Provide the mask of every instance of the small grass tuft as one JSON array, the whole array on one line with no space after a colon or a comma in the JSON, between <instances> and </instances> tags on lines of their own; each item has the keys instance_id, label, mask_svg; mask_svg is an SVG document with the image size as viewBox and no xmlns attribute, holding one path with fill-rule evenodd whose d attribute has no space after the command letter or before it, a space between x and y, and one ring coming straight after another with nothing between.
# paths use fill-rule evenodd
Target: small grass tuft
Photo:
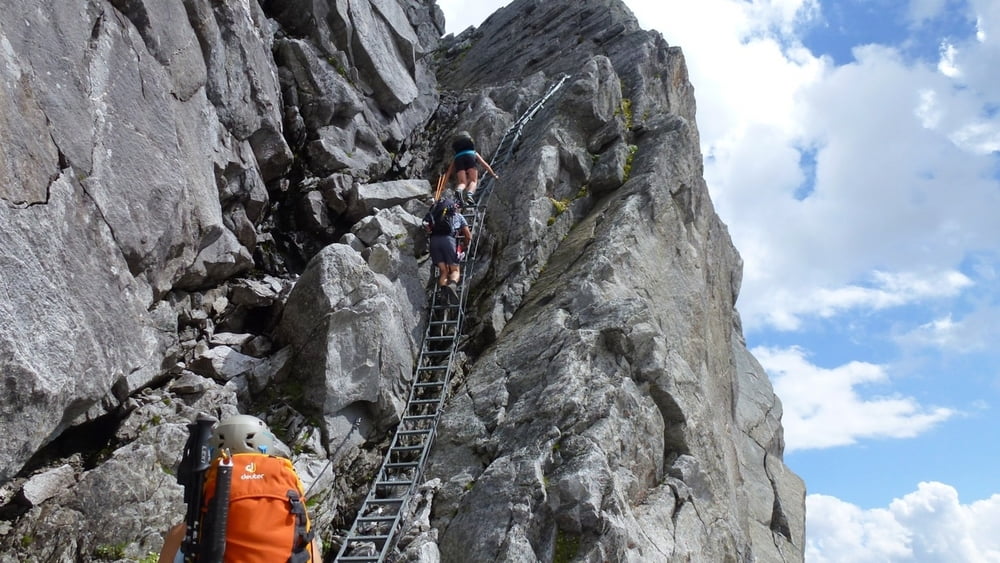
<instances>
[{"instance_id":1,"label":"small grass tuft","mask_svg":"<svg viewBox=\"0 0 1000 563\"><path fill-rule=\"evenodd\" d=\"M623 182L627 182L631 175L634 158L637 152L638 148L636 145L629 145L628 150L628 156L627 156L623 171Z\"/></svg>"},{"instance_id":2,"label":"small grass tuft","mask_svg":"<svg viewBox=\"0 0 1000 563\"><path fill-rule=\"evenodd\" d=\"M96 559L107 560L116 561L125 557L125 543L117 543L119 544L97 546L94 550L93 554Z\"/></svg>"},{"instance_id":3,"label":"small grass tuft","mask_svg":"<svg viewBox=\"0 0 1000 563\"><path fill-rule=\"evenodd\" d=\"M553 556L553 563L567 563L576 558L580 548L580 540L579 536L565 532L561 530L557 530L555 545L555 552Z\"/></svg>"}]
</instances>

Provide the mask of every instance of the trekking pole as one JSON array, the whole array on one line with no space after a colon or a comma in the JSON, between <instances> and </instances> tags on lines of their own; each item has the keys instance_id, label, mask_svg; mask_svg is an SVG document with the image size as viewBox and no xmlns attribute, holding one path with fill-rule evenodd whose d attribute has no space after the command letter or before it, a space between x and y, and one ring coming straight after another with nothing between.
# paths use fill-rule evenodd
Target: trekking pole
<instances>
[{"instance_id":1,"label":"trekking pole","mask_svg":"<svg viewBox=\"0 0 1000 563\"><path fill-rule=\"evenodd\" d=\"M233 465L233 459L229 450L225 449L222 453L217 468L214 494L206 518L206 528L203 533L203 540L199 556L198 563L222 563L226 545L226 537Z\"/></svg>"},{"instance_id":2,"label":"trekking pole","mask_svg":"<svg viewBox=\"0 0 1000 563\"><path fill-rule=\"evenodd\" d=\"M446 184L446 175L440 175L435 193L434 200L439 201L442 193Z\"/></svg>"},{"instance_id":3,"label":"trekking pole","mask_svg":"<svg viewBox=\"0 0 1000 563\"><path fill-rule=\"evenodd\" d=\"M182 551L185 563L194 563L199 556L202 529L200 516L205 472L211 464L211 452L209 442L212 428L218 420L200 412L194 422L188 424L189 436L185 445L177 473L177 482L184 487L184 500L187 506L185 520L186 528L185 537L182 544Z\"/></svg>"}]
</instances>

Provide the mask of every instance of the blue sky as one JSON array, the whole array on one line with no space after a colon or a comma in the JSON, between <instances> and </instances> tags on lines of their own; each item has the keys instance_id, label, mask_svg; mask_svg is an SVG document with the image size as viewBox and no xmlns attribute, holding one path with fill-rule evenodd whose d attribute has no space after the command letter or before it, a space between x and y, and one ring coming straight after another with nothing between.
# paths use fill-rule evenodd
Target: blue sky
<instances>
[{"instance_id":1,"label":"blue sky","mask_svg":"<svg viewBox=\"0 0 1000 563\"><path fill-rule=\"evenodd\" d=\"M1000 562L1000 418L996 413L1000 390L1000 85L1000 1L991 0L625 0L645 29L654 29L684 51L697 100L706 178L715 204L745 262L743 289L738 303L748 344L769 374L785 409L786 463L807 481L807 562ZM438 0L452 33L479 23L506 1Z\"/></svg>"}]
</instances>

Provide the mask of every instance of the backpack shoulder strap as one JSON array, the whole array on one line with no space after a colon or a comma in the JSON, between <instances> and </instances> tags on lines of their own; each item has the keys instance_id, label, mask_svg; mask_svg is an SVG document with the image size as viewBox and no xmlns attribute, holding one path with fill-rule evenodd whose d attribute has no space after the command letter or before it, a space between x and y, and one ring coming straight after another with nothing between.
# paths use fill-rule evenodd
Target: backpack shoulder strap
<instances>
[{"instance_id":1,"label":"backpack shoulder strap","mask_svg":"<svg viewBox=\"0 0 1000 563\"><path fill-rule=\"evenodd\" d=\"M297 491L289 489L287 493L291 507L290 511L295 518L295 539L292 554L287 563L305 563L311 561L310 548L314 536L314 532L310 528L307 514L302 500Z\"/></svg>"}]
</instances>

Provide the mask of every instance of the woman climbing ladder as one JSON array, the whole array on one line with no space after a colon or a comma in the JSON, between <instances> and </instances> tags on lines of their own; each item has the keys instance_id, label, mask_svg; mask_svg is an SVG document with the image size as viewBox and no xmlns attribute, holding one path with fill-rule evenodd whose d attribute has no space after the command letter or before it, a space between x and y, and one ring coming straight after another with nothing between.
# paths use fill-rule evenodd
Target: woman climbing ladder
<instances>
[{"instance_id":1,"label":"woman climbing ladder","mask_svg":"<svg viewBox=\"0 0 1000 563\"><path fill-rule=\"evenodd\" d=\"M445 178L449 178L454 171L456 179L456 194L458 199L469 205L475 205L474 197L478 180L478 165L482 164L495 179L499 179L497 175L486 161L475 149L475 145L470 134L466 131L460 131L451 145L455 154L445 174Z\"/></svg>"}]
</instances>

